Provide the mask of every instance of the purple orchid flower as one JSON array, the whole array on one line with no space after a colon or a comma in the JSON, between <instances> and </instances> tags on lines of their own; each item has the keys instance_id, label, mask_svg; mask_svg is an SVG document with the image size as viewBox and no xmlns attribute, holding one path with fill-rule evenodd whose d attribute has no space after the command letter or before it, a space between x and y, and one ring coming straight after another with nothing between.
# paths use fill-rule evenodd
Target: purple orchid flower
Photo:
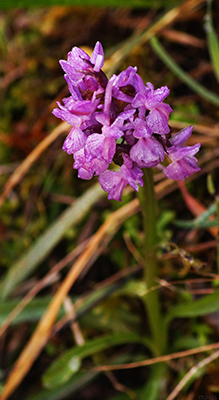
<instances>
[{"instance_id":1,"label":"purple orchid flower","mask_svg":"<svg viewBox=\"0 0 219 400\"><path fill-rule=\"evenodd\" d=\"M157 89L149 82L145 85L142 79L137 72L137 67L129 67L118 75L113 75L109 80L102 70L104 59L104 53L101 43L97 42L91 56L81 49L74 47L68 54L67 61L61 59L60 64L65 73L65 78L69 88L70 97L63 99L63 104L57 103L58 107L54 109L53 114L65 121L72 127L64 143L63 148L68 154L73 154L74 160L73 168L78 170L78 177L82 179L91 179L94 175L99 176L98 180L103 190L107 191L109 199L121 200L122 191L128 184L136 191L143 185L142 174L142 168L156 167L160 169L166 155L171 162L169 165L163 168L164 175L175 180L182 180L199 170L195 156L200 147L200 143L193 146L184 146L185 141L189 138L192 132L192 127L188 127L172 136L169 125L169 115L172 109L168 104L164 102L169 93L168 87L164 86ZM112 162L120 166L119 172L108 169Z\"/></svg>"}]
</instances>

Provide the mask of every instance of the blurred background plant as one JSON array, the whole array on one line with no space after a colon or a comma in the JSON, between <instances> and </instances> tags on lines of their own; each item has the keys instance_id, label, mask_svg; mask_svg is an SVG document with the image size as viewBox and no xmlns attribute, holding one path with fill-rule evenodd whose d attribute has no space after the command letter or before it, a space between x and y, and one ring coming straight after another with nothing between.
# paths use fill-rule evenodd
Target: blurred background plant
<instances>
[{"instance_id":1,"label":"blurred background plant","mask_svg":"<svg viewBox=\"0 0 219 400\"><path fill-rule=\"evenodd\" d=\"M58 0L45 9L46 2L41 0L36 8L27 0L19 1L19 9L13 0L1 2L0 21L0 70L1 74L0 163L1 206L0 213L0 277L0 374L2 393L1 398L36 400L75 399L79 400L104 399L116 400L137 399L196 399L204 395L216 395L219 391L218 335L219 331L219 308L217 231L219 149L218 96L219 56L218 33L219 3L198 0L178 1L108 1L105 8L96 0L89 5L68 0L63 7ZM106 57L105 71L108 76L132 65L137 67L144 81L152 81L155 87L166 85L171 89L168 101L175 112L171 117L170 126L177 131L190 124L194 124L194 132L188 144L202 143L202 149L198 157L201 171L186 180L186 186L172 181L155 171L154 177L156 194L159 201L158 234L159 275L154 290L159 291L168 337L168 348L165 364L150 360L154 355L143 298L147 295L142 271L144 251L143 246L143 226L135 193L127 188L121 203L106 200L106 196L94 179L86 182L78 179L76 171L72 169L72 159L60 149L69 127L64 123L58 125L51 113L56 101L67 95L67 89L58 60L65 59L68 51L75 45L90 51L98 39L103 45ZM147 365L154 362L153 375ZM109 366L119 364L118 371ZM165 373L158 372L165 366Z\"/></svg>"}]
</instances>

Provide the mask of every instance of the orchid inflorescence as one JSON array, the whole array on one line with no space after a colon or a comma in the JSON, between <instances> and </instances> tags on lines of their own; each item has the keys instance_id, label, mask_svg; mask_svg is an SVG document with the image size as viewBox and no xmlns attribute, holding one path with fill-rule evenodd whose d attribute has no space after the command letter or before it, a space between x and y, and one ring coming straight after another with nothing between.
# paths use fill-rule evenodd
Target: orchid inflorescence
<instances>
[{"instance_id":1,"label":"orchid inflorescence","mask_svg":"<svg viewBox=\"0 0 219 400\"><path fill-rule=\"evenodd\" d=\"M167 177L176 180L182 180L198 170L197 160L194 156L200 148L200 143L192 146L184 146L185 141L189 138L194 127L190 126L172 135L168 123L171 107L162 101L170 94L168 87L164 86L155 90L153 85L149 82L145 85L137 71L137 67L129 67L118 75L113 74L109 80L102 70L104 59L103 47L98 41L91 56L78 47L74 47L68 54L68 59L60 61L70 92L70 97L63 99L63 105L58 102L59 107L52 110L55 116L65 121L72 126L71 130L64 143L63 150L69 154L73 154L74 160L73 168L78 170L78 177L87 180L96 175L103 190L108 191L108 199L121 200L121 193L128 183L136 192L143 183L143 173L142 168L156 167L162 170ZM167 167L160 164L164 159L165 155L172 161ZM112 162L119 166L119 170L108 169Z\"/></svg>"}]
</instances>

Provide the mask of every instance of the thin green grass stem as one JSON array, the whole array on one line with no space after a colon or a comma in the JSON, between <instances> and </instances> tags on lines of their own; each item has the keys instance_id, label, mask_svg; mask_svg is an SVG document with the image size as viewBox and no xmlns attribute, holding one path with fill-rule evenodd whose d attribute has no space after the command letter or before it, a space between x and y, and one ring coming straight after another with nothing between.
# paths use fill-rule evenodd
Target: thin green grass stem
<instances>
[{"instance_id":1,"label":"thin green grass stem","mask_svg":"<svg viewBox=\"0 0 219 400\"><path fill-rule=\"evenodd\" d=\"M216 31L215 30L213 25L212 14L212 0L208 0L207 3L207 10L205 26L206 34L207 38L208 48L211 59L212 65L214 69L216 79L217 79L219 83L219 42Z\"/></svg>"},{"instance_id":2,"label":"thin green grass stem","mask_svg":"<svg viewBox=\"0 0 219 400\"><path fill-rule=\"evenodd\" d=\"M145 168L143 177L144 185L139 192L139 196L143 218L144 230L144 259L145 263L144 268L144 272L147 290L145 300L150 328L153 342L156 349L156 355L161 355L165 349L165 334L163 331L160 307L159 294L158 290L150 290L157 285L156 278L158 274L158 267L156 255L157 238L156 225L156 203L154 189L152 168Z\"/></svg>"},{"instance_id":3,"label":"thin green grass stem","mask_svg":"<svg viewBox=\"0 0 219 400\"><path fill-rule=\"evenodd\" d=\"M219 96L198 83L198 82L189 75L175 62L165 50L156 37L151 37L150 42L151 46L158 56L169 69L174 74L183 82L189 87L196 93L200 95L203 99L207 100L210 103L216 106L219 106Z\"/></svg>"}]
</instances>

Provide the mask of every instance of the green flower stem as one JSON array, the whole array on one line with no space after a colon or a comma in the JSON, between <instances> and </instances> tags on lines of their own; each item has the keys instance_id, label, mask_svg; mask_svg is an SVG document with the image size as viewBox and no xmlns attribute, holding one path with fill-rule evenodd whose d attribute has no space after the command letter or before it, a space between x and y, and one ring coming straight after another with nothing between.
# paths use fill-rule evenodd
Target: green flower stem
<instances>
[{"instance_id":1,"label":"green flower stem","mask_svg":"<svg viewBox=\"0 0 219 400\"><path fill-rule=\"evenodd\" d=\"M150 374L147 381L140 394L140 396L138 400L146 400L144 399L156 400L162 397L160 397L161 391L164 385L164 377L166 373L167 369L167 364L163 363L161 363L151 366L150 373Z\"/></svg>"},{"instance_id":2,"label":"green flower stem","mask_svg":"<svg viewBox=\"0 0 219 400\"><path fill-rule=\"evenodd\" d=\"M144 271L147 288L147 293L145 297L145 301L147 310L149 323L153 342L156 349L156 356L161 355L165 350L165 336L160 307L159 294L158 290L149 290L157 285L156 278L158 274L158 266L156 256L157 235L156 228L156 205L152 168L145 168L143 177L144 185L139 192L139 196L143 218L144 228L144 258L145 262Z\"/></svg>"}]
</instances>

